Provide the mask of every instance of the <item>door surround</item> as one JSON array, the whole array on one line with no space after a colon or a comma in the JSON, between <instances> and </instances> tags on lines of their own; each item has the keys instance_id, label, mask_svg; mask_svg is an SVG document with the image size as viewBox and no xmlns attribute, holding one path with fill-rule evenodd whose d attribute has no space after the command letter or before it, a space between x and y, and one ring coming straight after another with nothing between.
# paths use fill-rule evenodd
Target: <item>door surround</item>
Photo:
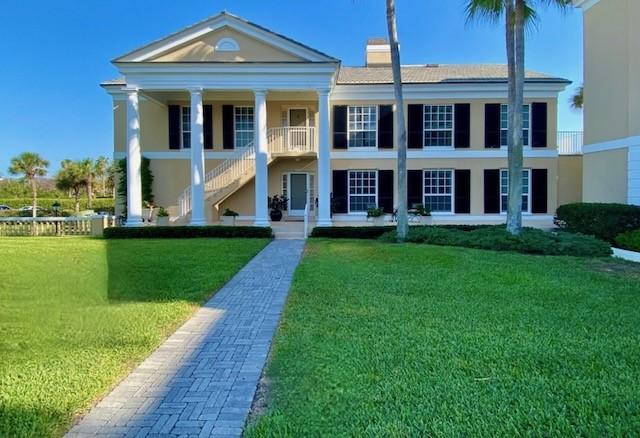
<instances>
[{"instance_id":1,"label":"door surround","mask_svg":"<svg viewBox=\"0 0 640 438\"><path fill-rule=\"evenodd\" d=\"M295 217L300 217L304 216L304 209L300 210L292 210L291 207L292 180L291 175L306 175L306 203L314 202L311 198L311 178L313 177L313 173L305 171L291 171L289 172L284 172L284 175L286 175L287 193L287 202L288 216ZM312 205L310 205L310 210L309 215L311 216L315 213L315 208L312 208Z\"/></svg>"}]
</instances>

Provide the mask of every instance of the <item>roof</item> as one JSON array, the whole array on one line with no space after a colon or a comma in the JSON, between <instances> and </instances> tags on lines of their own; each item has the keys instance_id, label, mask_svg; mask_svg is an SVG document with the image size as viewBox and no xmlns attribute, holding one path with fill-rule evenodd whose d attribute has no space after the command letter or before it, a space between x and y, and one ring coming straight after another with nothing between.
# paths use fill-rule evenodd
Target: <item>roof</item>
<instances>
[{"instance_id":1,"label":"roof","mask_svg":"<svg viewBox=\"0 0 640 438\"><path fill-rule=\"evenodd\" d=\"M442 64L419 65L402 66L401 73L404 84L447 83L506 82L508 77L507 65L490 64L449 65ZM392 67L341 67L337 81L337 85L354 85L393 84ZM567 79L559 78L532 71L527 71L525 77L526 82L571 83Z\"/></svg>"}]
</instances>

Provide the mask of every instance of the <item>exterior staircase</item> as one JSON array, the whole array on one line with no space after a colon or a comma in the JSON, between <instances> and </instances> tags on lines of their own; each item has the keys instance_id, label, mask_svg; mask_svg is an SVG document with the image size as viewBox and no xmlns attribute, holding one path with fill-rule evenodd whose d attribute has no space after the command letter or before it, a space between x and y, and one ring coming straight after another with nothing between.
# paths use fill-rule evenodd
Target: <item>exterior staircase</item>
<instances>
[{"instance_id":1,"label":"exterior staircase","mask_svg":"<svg viewBox=\"0 0 640 438\"><path fill-rule=\"evenodd\" d=\"M253 141L246 146L234 150L233 156L227 159L215 168L205 174L205 201L207 205L214 205L221 202L255 177L255 163L256 147ZM316 152L314 128L269 128L267 134L268 151L268 166L276 157ZM182 192L178 199L178 216L174 222L182 222L186 220L192 211L191 200L191 185Z\"/></svg>"}]
</instances>

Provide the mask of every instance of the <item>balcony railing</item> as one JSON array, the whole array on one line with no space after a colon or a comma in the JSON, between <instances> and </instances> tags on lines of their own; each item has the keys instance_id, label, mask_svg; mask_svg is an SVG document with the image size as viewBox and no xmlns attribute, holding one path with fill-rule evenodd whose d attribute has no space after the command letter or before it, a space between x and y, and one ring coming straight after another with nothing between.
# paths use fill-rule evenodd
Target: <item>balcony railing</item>
<instances>
[{"instance_id":1,"label":"balcony railing","mask_svg":"<svg viewBox=\"0 0 640 438\"><path fill-rule=\"evenodd\" d=\"M295 153L303 153L316 152L316 133L314 127L277 127L268 129L268 142L269 152L278 154Z\"/></svg>"},{"instance_id":2,"label":"balcony railing","mask_svg":"<svg viewBox=\"0 0 640 438\"><path fill-rule=\"evenodd\" d=\"M558 144L558 151L559 155L581 155L583 146L583 131L559 131L557 140Z\"/></svg>"}]
</instances>

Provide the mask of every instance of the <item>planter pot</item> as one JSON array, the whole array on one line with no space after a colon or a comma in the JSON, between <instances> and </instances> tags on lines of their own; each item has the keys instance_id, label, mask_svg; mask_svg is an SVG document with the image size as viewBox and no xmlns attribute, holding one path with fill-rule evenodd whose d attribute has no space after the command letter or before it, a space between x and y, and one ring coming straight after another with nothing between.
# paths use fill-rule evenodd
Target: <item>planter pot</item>
<instances>
[{"instance_id":1,"label":"planter pot","mask_svg":"<svg viewBox=\"0 0 640 438\"><path fill-rule=\"evenodd\" d=\"M226 226L235 226L236 221L236 217L234 216L222 216L222 224Z\"/></svg>"},{"instance_id":2,"label":"planter pot","mask_svg":"<svg viewBox=\"0 0 640 438\"><path fill-rule=\"evenodd\" d=\"M157 217L157 218L156 222L158 226L169 226L170 222L169 218L168 216L164 216L162 217Z\"/></svg>"},{"instance_id":3,"label":"planter pot","mask_svg":"<svg viewBox=\"0 0 640 438\"><path fill-rule=\"evenodd\" d=\"M384 216L378 216L380 217L375 217L373 218L373 222L374 226L384 226L385 219Z\"/></svg>"},{"instance_id":4,"label":"planter pot","mask_svg":"<svg viewBox=\"0 0 640 438\"><path fill-rule=\"evenodd\" d=\"M271 220L277 222L282 220L283 215L282 211L278 210L271 210L270 212L270 216Z\"/></svg>"},{"instance_id":5,"label":"planter pot","mask_svg":"<svg viewBox=\"0 0 640 438\"><path fill-rule=\"evenodd\" d=\"M431 216L421 216L421 220L420 221L421 225L432 225L433 223L433 217Z\"/></svg>"}]
</instances>

